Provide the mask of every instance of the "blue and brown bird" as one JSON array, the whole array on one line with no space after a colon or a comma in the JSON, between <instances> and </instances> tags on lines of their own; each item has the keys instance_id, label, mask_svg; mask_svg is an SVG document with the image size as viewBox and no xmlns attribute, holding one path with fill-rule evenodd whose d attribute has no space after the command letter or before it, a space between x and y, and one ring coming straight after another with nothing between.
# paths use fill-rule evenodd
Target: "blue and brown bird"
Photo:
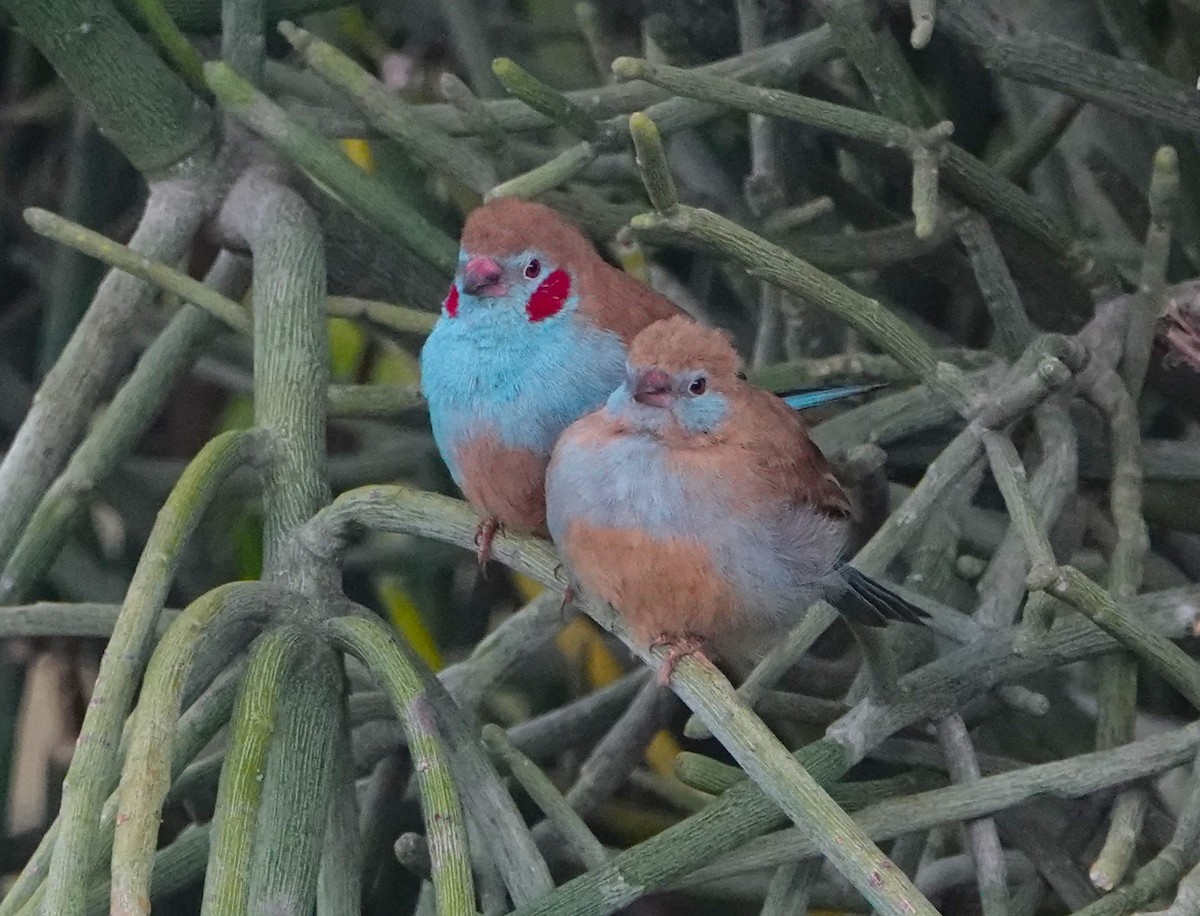
<instances>
[{"instance_id":1,"label":"blue and brown bird","mask_svg":"<svg viewBox=\"0 0 1200 916\"><path fill-rule=\"evenodd\" d=\"M925 613L843 561L851 505L825 457L811 439L804 420L779 398L746 382L737 353L724 333L675 316L649 326L631 343L625 377L603 406L569 426L557 444L547 474L548 527L571 572L582 587L612 604L625 617L634 639L644 645L667 645L669 652L659 676L665 684L679 658L705 649L746 648L794 621L814 599L825 597L850 620L878 627L892 620L919 622Z\"/></svg>"}]
</instances>

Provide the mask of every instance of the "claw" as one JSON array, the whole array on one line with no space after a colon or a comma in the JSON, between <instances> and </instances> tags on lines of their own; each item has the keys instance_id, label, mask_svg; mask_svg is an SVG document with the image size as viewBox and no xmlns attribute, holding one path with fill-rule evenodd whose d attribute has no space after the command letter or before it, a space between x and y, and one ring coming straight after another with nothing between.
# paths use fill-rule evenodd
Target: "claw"
<instances>
[{"instance_id":1,"label":"claw","mask_svg":"<svg viewBox=\"0 0 1200 916\"><path fill-rule=\"evenodd\" d=\"M668 686L675 669L679 662L686 657L696 655L707 658L705 651L706 641L703 637L691 633L677 634L663 633L651 643L651 647L665 646L669 650L658 671L657 681L660 686Z\"/></svg>"},{"instance_id":2,"label":"claw","mask_svg":"<svg viewBox=\"0 0 1200 916\"><path fill-rule=\"evenodd\" d=\"M477 557L479 566L483 567L489 562L492 556L492 542L497 533L503 534L504 530L503 523L497 518L493 516L481 520L477 527L475 535L474 542L477 546Z\"/></svg>"}]
</instances>

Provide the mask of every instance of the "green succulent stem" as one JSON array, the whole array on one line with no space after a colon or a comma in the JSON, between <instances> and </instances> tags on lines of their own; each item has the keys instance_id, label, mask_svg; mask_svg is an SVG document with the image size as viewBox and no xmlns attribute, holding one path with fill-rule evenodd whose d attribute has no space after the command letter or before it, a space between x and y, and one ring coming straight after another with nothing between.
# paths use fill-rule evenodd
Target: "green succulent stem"
<instances>
[{"instance_id":1,"label":"green succulent stem","mask_svg":"<svg viewBox=\"0 0 1200 916\"><path fill-rule=\"evenodd\" d=\"M457 246L445 233L430 223L387 185L360 169L332 142L288 115L284 110L242 78L226 64L214 62L205 65L206 79L222 107L303 169L332 194L354 210L358 216L380 227L448 277L454 269Z\"/></svg>"},{"instance_id":2,"label":"green succulent stem","mask_svg":"<svg viewBox=\"0 0 1200 916\"><path fill-rule=\"evenodd\" d=\"M264 439L258 430L230 432L217 437L197 455L165 503L144 550L107 647L80 734L79 745L64 783L66 787L59 815L59 833L46 882L45 905L51 913L76 914L84 911L86 882L96 861L92 851L99 845L100 812L106 797L116 784L119 768L113 750L120 741L122 727L150 650L152 636L184 548L223 481L235 470L259 456Z\"/></svg>"},{"instance_id":3,"label":"green succulent stem","mask_svg":"<svg viewBox=\"0 0 1200 916\"><path fill-rule=\"evenodd\" d=\"M341 616L326 622L326 633L338 646L362 660L389 696L407 737L409 752L413 756L432 861L432 879L436 895L438 913L447 916L474 916L475 898L464 815L444 748L433 721L433 713L420 676L414 669L413 661L401 647L395 635L381 624L371 619Z\"/></svg>"},{"instance_id":4,"label":"green succulent stem","mask_svg":"<svg viewBox=\"0 0 1200 916\"><path fill-rule=\"evenodd\" d=\"M233 583L211 591L188 607L170 627L152 656L143 683L141 698L134 714L130 743L121 777L112 858L112 912L118 916L145 916L149 911L150 878L163 803L168 791L172 772L172 742L185 685L201 641L217 619L227 623L233 620L262 621L268 613L269 590L258 583Z\"/></svg>"}]
</instances>

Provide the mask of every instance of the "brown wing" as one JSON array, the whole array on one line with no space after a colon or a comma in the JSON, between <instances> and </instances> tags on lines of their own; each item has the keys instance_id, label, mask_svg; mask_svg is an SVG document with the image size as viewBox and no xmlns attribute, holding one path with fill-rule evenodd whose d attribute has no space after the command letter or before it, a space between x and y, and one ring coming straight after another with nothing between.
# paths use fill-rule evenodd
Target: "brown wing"
<instances>
[{"instance_id":1,"label":"brown wing","mask_svg":"<svg viewBox=\"0 0 1200 916\"><path fill-rule=\"evenodd\" d=\"M656 321L686 314L669 300L630 275L604 262L598 255L577 269L582 296L580 312L597 326L616 333L628 345L639 332Z\"/></svg>"},{"instance_id":2,"label":"brown wing","mask_svg":"<svg viewBox=\"0 0 1200 916\"><path fill-rule=\"evenodd\" d=\"M736 393L731 406L737 413L737 428L745 430L745 436L739 444L747 449L754 464L760 487L768 487L775 495L789 499L796 505L810 505L834 517L848 517L851 506L828 461L809 435L807 426L799 415L773 394L745 385Z\"/></svg>"}]
</instances>

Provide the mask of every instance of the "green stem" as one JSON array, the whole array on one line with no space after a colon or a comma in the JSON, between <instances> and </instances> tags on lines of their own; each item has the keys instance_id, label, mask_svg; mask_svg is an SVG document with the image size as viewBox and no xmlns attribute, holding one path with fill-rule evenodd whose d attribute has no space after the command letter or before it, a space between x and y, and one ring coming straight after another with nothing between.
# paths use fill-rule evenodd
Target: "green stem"
<instances>
[{"instance_id":1,"label":"green stem","mask_svg":"<svg viewBox=\"0 0 1200 916\"><path fill-rule=\"evenodd\" d=\"M1081 100L1070 97L1056 97L1048 102L1037 114L1024 132L991 163L997 173L1015 182L1022 182L1028 178L1029 172L1051 152L1061 137L1071 125L1083 105Z\"/></svg>"},{"instance_id":2,"label":"green stem","mask_svg":"<svg viewBox=\"0 0 1200 916\"><path fill-rule=\"evenodd\" d=\"M753 276L768 281L818 305L848 322L920 378L943 390L947 387L938 372L938 360L933 350L916 331L874 299L868 298L735 223L709 211L681 205L671 215L645 214L634 218L632 225L636 232L673 239L685 238L701 242L740 264Z\"/></svg>"},{"instance_id":3,"label":"green stem","mask_svg":"<svg viewBox=\"0 0 1200 916\"><path fill-rule=\"evenodd\" d=\"M457 245L439 229L431 224L386 184L362 171L333 143L289 116L284 110L222 63L208 63L205 68L206 79L223 108L308 173L327 191L350 207L355 213L393 236L418 256L449 276L454 271Z\"/></svg>"},{"instance_id":4,"label":"green stem","mask_svg":"<svg viewBox=\"0 0 1200 916\"><path fill-rule=\"evenodd\" d=\"M1047 797L1075 799L1164 772L1194 759L1200 736L1200 726L1193 724L1106 752L1093 752L981 778L971 784L957 784L879 801L855 813L855 819L863 830L880 842L917 830L986 817ZM794 828L767 836L690 875L687 881L697 883L781 865L818 852L812 840Z\"/></svg>"},{"instance_id":5,"label":"green stem","mask_svg":"<svg viewBox=\"0 0 1200 916\"><path fill-rule=\"evenodd\" d=\"M890 30L887 20L872 0L815 0L814 6L818 13L829 25L837 41L866 84L879 110L888 117L913 127L922 127L929 115L921 87L896 38Z\"/></svg>"},{"instance_id":6,"label":"green stem","mask_svg":"<svg viewBox=\"0 0 1200 916\"><path fill-rule=\"evenodd\" d=\"M61 75L75 97L81 100L102 132L141 172L151 175L164 173L198 152L211 136L213 122L209 108L198 100L187 84L156 55L107 0L75 0L69 4L50 0L3 0L0 4Z\"/></svg>"},{"instance_id":7,"label":"green stem","mask_svg":"<svg viewBox=\"0 0 1200 916\"><path fill-rule=\"evenodd\" d=\"M977 639L904 678L897 696L883 704L860 704L831 729L828 738L805 747L797 755L806 768L824 783L835 779L879 741L898 730L933 716L944 716L972 698L1003 683L1018 682L1046 668L1111 651L1118 643L1084 620L1058 625L1034 645L1016 653L1014 632L1002 631ZM616 856L612 861L519 908L520 916L544 916L565 912L588 916L610 913L719 854L730 851L781 822L778 809L749 781L734 787L699 814ZM345 493L313 519L302 536L317 558L336 551L357 526L433 538L471 550L478 515L463 502L399 486L372 486ZM539 539L508 534L494 542L496 558L551 588L562 588L556 554ZM1191 626L1176 613L1181 602L1195 601L1195 588L1142 597L1122 607L1122 613L1137 615L1158 633L1178 638ZM948 816L952 819L972 818L990 812L971 809ZM786 856L773 864L796 860L791 840ZM961 787L967 802L973 802L975 787ZM1123 761L1127 747L1109 753L1109 757ZM999 412L989 411L989 418L998 423L1008 422ZM1025 410L1013 397L1008 407ZM978 453L977 439L968 466ZM1088 773L1105 769L1092 765Z\"/></svg>"},{"instance_id":8,"label":"green stem","mask_svg":"<svg viewBox=\"0 0 1200 916\"><path fill-rule=\"evenodd\" d=\"M1052 571L1050 580L1031 580L1031 587L1041 587L1070 604L1126 647L1179 691L1195 708L1200 709L1200 665L1168 639L1134 618L1115 603L1111 594L1073 567L1064 566Z\"/></svg>"},{"instance_id":9,"label":"green stem","mask_svg":"<svg viewBox=\"0 0 1200 916\"><path fill-rule=\"evenodd\" d=\"M360 916L363 879L363 845L359 827L359 805L355 790L355 775L348 724L344 717L339 739L333 750L334 762L333 783L318 882L316 916Z\"/></svg>"},{"instance_id":10,"label":"green stem","mask_svg":"<svg viewBox=\"0 0 1200 916\"><path fill-rule=\"evenodd\" d=\"M59 817L60 830L47 880L46 905L48 912L67 914L83 913L87 880L96 861L92 851L98 844L101 807L116 781L120 764L114 752L120 740L121 730L148 655L155 626L185 547L223 481L234 471L257 456L263 443L262 434L254 430L225 433L210 442L191 463L163 507L142 554L105 653L66 780Z\"/></svg>"},{"instance_id":11,"label":"green stem","mask_svg":"<svg viewBox=\"0 0 1200 916\"><path fill-rule=\"evenodd\" d=\"M820 846L876 905L885 913L934 912L910 883L887 864L886 858L852 826L844 812L821 790L808 771L780 745L774 735L737 698L731 686L714 668L686 658L676 672L676 690L747 770L791 817L814 833ZM447 538L469 543L470 537L450 510L453 502L398 488L378 488L356 491L353 497L342 497L310 527L310 533L337 542L342 526L352 520L369 525L393 517L387 506L392 498L410 493L410 504ZM555 581L555 565L548 550L541 561L526 554L522 565L527 572L535 563L545 580ZM660 651L633 647L649 660L658 660ZM621 629L610 614L603 616L604 625ZM496 545L497 556L507 560L505 544Z\"/></svg>"},{"instance_id":12,"label":"green stem","mask_svg":"<svg viewBox=\"0 0 1200 916\"><path fill-rule=\"evenodd\" d=\"M265 616L271 592L259 583L232 583L209 592L188 607L166 633L152 657L143 682L141 700L134 714L130 746L120 781L117 822L112 857L112 911L115 916L145 916L149 911L149 884L163 801L169 788L172 769L172 734L179 714L181 699L199 644L208 628L218 619L260 619Z\"/></svg>"},{"instance_id":13,"label":"green stem","mask_svg":"<svg viewBox=\"0 0 1200 916\"><path fill-rule=\"evenodd\" d=\"M172 750L172 779L176 779L186 766L226 723L233 703L240 667L234 666L212 684L181 718ZM46 888L44 880L58 835L60 821L57 817L46 833L20 875L0 904L0 914L7 916L28 910L39 911ZM101 836L104 844L94 853L98 862L111 853L118 798L115 790L105 802L101 816ZM127 744L131 730L128 723L122 738L122 751ZM108 894L106 884L105 907L107 911Z\"/></svg>"},{"instance_id":14,"label":"green stem","mask_svg":"<svg viewBox=\"0 0 1200 916\"><path fill-rule=\"evenodd\" d=\"M742 703L727 680L706 660L688 656L677 665L672 680L673 689L694 710L753 780L786 813L880 913L907 916L921 913L936 914L936 910L827 794L798 760L788 753L766 726ZM665 656L665 649L641 650L634 648L645 660L657 660Z\"/></svg>"},{"instance_id":15,"label":"green stem","mask_svg":"<svg viewBox=\"0 0 1200 916\"><path fill-rule=\"evenodd\" d=\"M279 698L276 710L277 723L266 772L248 773L241 778L261 779L261 797L257 827L252 836L247 912L251 913L280 912L300 916L311 913L317 893L320 861L331 801L335 743L342 732L342 673L335 653L306 633L307 646L301 663L285 680L287 688ZM218 904L211 912L222 916L230 910Z\"/></svg>"},{"instance_id":16,"label":"green stem","mask_svg":"<svg viewBox=\"0 0 1200 916\"><path fill-rule=\"evenodd\" d=\"M188 827L169 845L156 852L154 859L153 881L151 887L151 902L159 901L194 885L202 878L209 851L211 824L196 824ZM104 916L109 913L110 883L106 880L89 889L86 916Z\"/></svg>"},{"instance_id":17,"label":"green stem","mask_svg":"<svg viewBox=\"0 0 1200 916\"><path fill-rule=\"evenodd\" d=\"M305 593L310 584L333 575L327 568L318 569L303 561L284 567L284 557L292 548L289 536L329 499L326 478L326 403L328 383L328 340L323 321L323 308L326 295L326 268L321 230L311 209L294 191L275 182L269 174L251 170L231 189L221 215L226 224L249 244L254 260L254 402L256 423L273 438L270 467L264 486L264 568L268 576L288 578L288 588Z\"/></svg>"},{"instance_id":18,"label":"green stem","mask_svg":"<svg viewBox=\"0 0 1200 916\"><path fill-rule=\"evenodd\" d=\"M1196 846L1200 839L1200 755L1193 764L1188 790L1170 842L1157 856L1137 871L1130 881L1107 896L1076 912L1075 916L1123 916L1167 893L1196 859Z\"/></svg>"},{"instance_id":19,"label":"green stem","mask_svg":"<svg viewBox=\"0 0 1200 916\"><path fill-rule=\"evenodd\" d=\"M327 632L334 642L363 661L390 697L407 738L417 777L432 861L432 876L439 914L446 916L474 915L475 900L464 814L454 783L445 751L434 723L434 716L420 676L396 643L394 634L376 620L357 617L340 617L326 622Z\"/></svg>"},{"instance_id":20,"label":"green stem","mask_svg":"<svg viewBox=\"0 0 1200 916\"><path fill-rule=\"evenodd\" d=\"M329 316L356 319L387 334L426 337L432 330L438 318L437 314L409 307L386 302L343 296L329 296L326 303Z\"/></svg>"},{"instance_id":21,"label":"green stem","mask_svg":"<svg viewBox=\"0 0 1200 916\"><path fill-rule=\"evenodd\" d=\"M696 70L686 70L629 58L618 58L613 68L620 77L644 79L687 97L701 99L742 110L796 120L842 135L905 151L911 156L916 149L927 148L938 136L871 113L786 92L748 85L733 79ZM1070 233L1043 204L954 143L944 143L939 167L946 184L974 205L1034 237L1076 270L1084 270L1084 259Z\"/></svg>"},{"instance_id":22,"label":"green stem","mask_svg":"<svg viewBox=\"0 0 1200 916\"><path fill-rule=\"evenodd\" d=\"M474 91L482 96L493 96L498 94L498 87L493 74L494 54L487 36L487 31L482 26L483 13L476 0L439 0L438 7L445 20L454 49L468 72Z\"/></svg>"},{"instance_id":23,"label":"green stem","mask_svg":"<svg viewBox=\"0 0 1200 916\"><path fill-rule=\"evenodd\" d=\"M147 306L156 292L155 288L127 274L110 270L53 368L47 373L30 408L0 464L0 562L8 558L26 522L90 420L99 397L110 384L129 347L129 330L138 309ZM142 218L129 246L151 257L175 260L185 251L204 216L200 188L192 181L170 180L153 184Z\"/></svg>"},{"instance_id":24,"label":"green stem","mask_svg":"<svg viewBox=\"0 0 1200 916\"><path fill-rule=\"evenodd\" d=\"M493 187L486 195L487 200L509 196L536 198L570 180L589 166L597 158L597 151L591 143L585 141L572 146L533 169L515 176Z\"/></svg>"},{"instance_id":25,"label":"green stem","mask_svg":"<svg viewBox=\"0 0 1200 916\"><path fill-rule=\"evenodd\" d=\"M317 74L331 86L346 94L373 126L402 147L430 170L448 175L481 194L495 183L495 171L486 159L478 156L467 146L426 122L417 108L404 102L379 81L336 48L289 22L280 22L279 30Z\"/></svg>"},{"instance_id":26,"label":"green stem","mask_svg":"<svg viewBox=\"0 0 1200 916\"><path fill-rule=\"evenodd\" d=\"M307 654L318 650L318 643L299 626L285 626L269 632L254 646L230 724L231 741L222 769L213 821L213 833L205 879L202 913L238 914L247 912L251 862L260 802L272 738L276 730L280 699L285 683L292 687L295 673Z\"/></svg>"},{"instance_id":27,"label":"green stem","mask_svg":"<svg viewBox=\"0 0 1200 916\"><path fill-rule=\"evenodd\" d=\"M192 89L203 96L208 94L203 75L203 59L195 47L180 30L161 0L131 0L143 22L167 59L186 80Z\"/></svg>"},{"instance_id":28,"label":"green stem","mask_svg":"<svg viewBox=\"0 0 1200 916\"><path fill-rule=\"evenodd\" d=\"M328 391L328 408L330 415L343 418L369 418L390 419L425 407L425 400L418 387L410 385L330 385Z\"/></svg>"},{"instance_id":29,"label":"green stem","mask_svg":"<svg viewBox=\"0 0 1200 916\"><path fill-rule=\"evenodd\" d=\"M571 850L576 860L587 869L598 867L608 861L608 854L584 821L540 768L513 744L504 730L493 724L483 726L482 738L490 753L505 766L543 813L562 839Z\"/></svg>"},{"instance_id":30,"label":"green stem","mask_svg":"<svg viewBox=\"0 0 1200 916\"><path fill-rule=\"evenodd\" d=\"M234 70L254 85L262 86L266 48L266 0L222 0L221 47L221 58ZM202 83L204 78L202 71L200 76Z\"/></svg>"},{"instance_id":31,"label":"green stem","mask_svg":"<svg viewBox=\"0 0 1200 916\"><path fill-rule=\"evenodd\" d=\"M598 122L582 108L565 95L542 82L509 58L501 57L492 62L492 71L509 93L549 119L584 140L591 141L600 140L604 132Z\"/></svg>"},{"instance_id":32,"label":"green stem","mask_svg":"<svg viewBox=\"0 0 1200 916\"><path fill-rule=\"evenodd\" d=\"M1035 330L1021 302L1020 295L1000 248L986 220L978 213L971 213L959 223L958 235L970 258L977 282L995 329L995 333L1006 356L1013 360L1020 355L1035 335Z\"/></svg>"},{"instance_id":33,"label":"green stem","mask_svg":"<svg viewBox=\"0 0 1200 916\"><path fill-rule=\"evenodd\" d=\"M644 184L655 210L662 215L668 215L679 205L678 196L657 126L645 113L636 112L629 117L629 130L635 148L637 164L641 172Z\"/></svg>"},{"instance_id":34,"label":"green stem","mask_svg":"<svg viewBox=\"0 0 1200 916\"><path fill-rule=\"evenodd\" d=\"M1122 378L1132 399L1136 402L1142 390L1157 324L1166 310L1167 303L1165 295L1167 265L1171 244L1174 205L1179 189L1179 168L1178 157L1173 147L1163 146L1155 154L1149 193L1151 218L1146 235L1138 292L1131 306L1121 364Z\"/></svg>"},{"instance_id":35,"label":"green stem","mask_svg":"<svg viewBox=\"0 0 1200 916\"><path fill-rule=\"evenodd\" d=\"M1133 363L1124 367L1129 373L1124 381L1104 366L1091 373L1084 392L1107 416L1112 459L1110 505L1117 536L1110 558L1108 585L1113 600L1121 601L1133 597L1141 587L1150 539L1143 513L1143 467L1140 460L1141 439L1134 391L1140 389L1150 348L1147 342L1144 357L1138 367L1139 353L1133 353ZM1097 746L1102 750L1134 739L1137 716L1137 659L1128 653L1112 653L1101 660L1098 695ZM1109 890L1122 880L1132 862L1147 807L1144 791L1136 788L1118 795L1104 846L1089 871L1096 886ZM1131 310L1145 304L1141 292L1132 299ZM1148 260L1151 256L1153 226L1148 234ZM1161 200L1171 192L1152 187ZM1129 325L1137 323L1139 315L1130 314ZM1164 270L1166 253L1160 252ZM1162 277L1160 270L1158 283L1161 291Z\"/></svg>"},{"instance_id":36,"label":"green stem","mask_svg":"<svg viewBox=\"0 0 1200 916\"><path fill-rule=\"evenodd\" d=\"M235 331L250 333L250 319L244 308L200 281L100 234L47 211L37 208L28 208L24 213L26 223L37 233L82 252L126 273L166 290L203 309Z\"/></svg>"},{"instance_id":37,"label":"green stem","mask_svg":"<svg viewBox=\"0 0 1200 916\"><path fill-rule=\"evenodd\" d=\"M97 488L111 476L119 463L132 451L181 376L191 364L201 343L213 332L215 322L199 308L185 304L148 347L129 376L37 506L0 577L0 604L23 597L55 558L87 501L93 497ZM216 285L241 282L241 271L230 257L220 256L208 278Z\"/></svg>"},{"instance_id":38,"label":"green stem","mask_svg":"<svg viewBox=\"0 0 1200 916\"><path fill-rule=\"evenodd\" d=\"M999 32L983 11L969 0L944 0L941 20L946 32L974 47L988 68L1005 77L1062 92L1138 119L1159 125L1172 132L1200 132L1200 114L1193 103L1194 88L1139 62L1129 61L1088 49L1055 37L1029 32Z\"/></svg>"}]
</instances>

